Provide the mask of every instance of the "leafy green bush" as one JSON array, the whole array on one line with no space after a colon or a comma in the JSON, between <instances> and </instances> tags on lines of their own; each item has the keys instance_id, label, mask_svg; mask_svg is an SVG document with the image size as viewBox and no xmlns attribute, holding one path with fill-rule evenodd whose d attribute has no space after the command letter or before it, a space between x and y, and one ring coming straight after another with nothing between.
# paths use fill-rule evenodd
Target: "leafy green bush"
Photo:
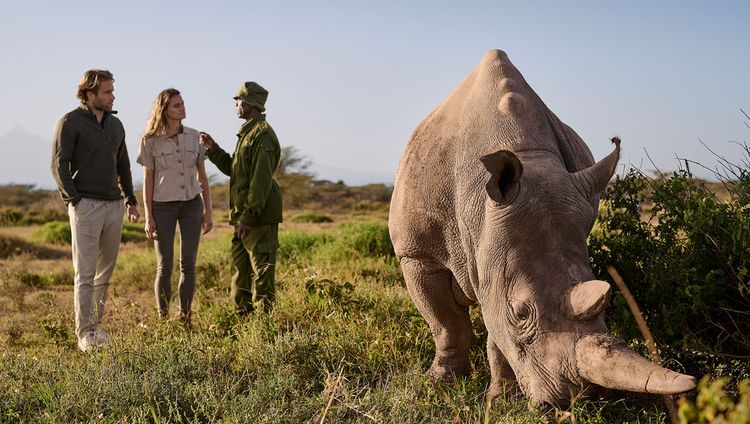
<instances>
[{"instance_id":1,"label":"leafy green bush","mask_svg":"<svg viewBox=\"0 0 750 424\"><path fill-rule=\"evenodd\" d=\"M71 240L70 222L56 221L46 223L34 232L33 238L37 241L58 244L69 244Z\"/></svg>"},{"instance_id":2,"label":"leafy green bush","mask_svg":"<svg viewBox=\"0 0 750 424\"><path fill-rule=\"evenodd\" d=\"M729 192L729 199L722 201L701 182L685 171L676 172L669 178L650 178L637 171L631 171L605 191L597 224L589 239L592 268L599 279L610 279L605 270L607 265L613 265L626 280L659 343L681 358L713 355L727 359L745 357L750 349L750 313L750 233L750 207L747 202L750 197L750 172L740 167L733 174L736 180L724 182ZM616 294L608 311L608 321L613 332L626 339L641 338L621 295ZM651 211L642 217L640 207L652 206Z\"/></svg>"},{"instance_id":3,"label":"leafy green bush","mask_svg":"<svg viewBox=\"0 0 750 424\"><path fill-rule=\"evenodd\" d=\"M279 234L279 248L277 255L279 259L286 260L297 257L310 257L316 248L322 245L329 243L333 241L333 237L327 233L319 232L313 233L287 232Z\"/></svg>"},{"instance_id":4,"label":"leafy green bush","mask_svg":"<svg viewBox=\"0 0 750 424\"><path fill-rule=\"evenodd\" d=\"M27 209L16 207L0 207L0 226L21 226L41 224L52 221L61 221L67 219L67 215L64 211L49 209Z\"/></svg>"},{"instance_id":5,"label":"leafy green bush","mask_svg":"<svg viewBox=\"0 0 750 424\"><path fill-rule=\"evenodd\" d=\"M327 215L315 212L309 212L307 213L303 213L296 215L291 218L291 222L302 223L329 223L333 222L333 219Z\"/></svg>"},{"instance_id":6,"label":"leafy green bush","mask_svg":"<svg viewBox=\"0 0 750 424\"><path fill-rule=\"evenodd\" d=\"M739 383L739 398L735 401L724 391L724 387L729 381L729 377L721 377L712 382L707 375L698 384L698 393L694 402L685 398L680 398L678 413L680 424L692 423L705 424L709 423L718 424L744 424L750 422L750 380L744 380Z\"/></svg>"},{"instance_id":7,"label":"leafy green bush","mask_svg":"<svg viewBox=\"0 0 750 424\"><path fill-rule=\"evenodd\" d=\"M394 257L395 253L390 238L387 225L379 221L369 220L370 221L353 222L349 222L342 225L340 235L336 241L336 249L341 252L353 256L378 257Z\"/></svg>"},{"instance_id":8,"label":"leafy green bush","mask_svg":"<svg viewBox=\"0 0 750 424\"><path fill-rule=\"evenodd\" d=\"M69 222L55 221L48 222L35 231L33 237L37 241L58 244L69 244L71 241L71 232ZM121 242L143 242L148 241L143 230L142 224L134 223L124 223L122 231Z\"/></svg>"},{"instance_id":9,"label":"leafy green bush","mask_svg":"<svg viewBox=\"0 0 750 424\"><path fill-rule=\"evenodd\" d=\"M52 248L34 243L18 237L2 234L0 234L0 259L7 259L19 255L29 255L36 258L43 259L53 259L65 257L69 257L68 253Z\"/></svg>"}]
</instances>

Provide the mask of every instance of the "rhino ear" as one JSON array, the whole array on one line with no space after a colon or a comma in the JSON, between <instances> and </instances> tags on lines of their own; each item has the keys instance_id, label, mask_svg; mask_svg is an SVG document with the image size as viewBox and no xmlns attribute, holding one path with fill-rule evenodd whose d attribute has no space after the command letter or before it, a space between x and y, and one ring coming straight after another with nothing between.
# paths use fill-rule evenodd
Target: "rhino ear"
<instances>
[{"instance_id":1,"label":"rhino ear","mask_svg":"<svg viewBox=\"0 0 750 424\"><path fill-rule=\"evenodd\" d=\"M504 203L511 199L517 190L519 181L523 172L523 167L516 155L509 151L505 150L501 150L494 153L480 157L480 160L490 174L490 179L486 186L487 192L490 198L498 203Z\"/></svg>"},{"instance_id":2,"label":"rhino ear","mask_svg":"<svg viewBox=\"0 0 750 424\"><path fill-rule=\"evenodd\" d=\"M581 282L564 291L561 299L562 303L562 310L568 318L581 321L586 321L594 318L600 315L606 308L609 302L611 291L611 287L608 282L599 280L591 280L589 281Z\"/></svg>"}]
</instances>

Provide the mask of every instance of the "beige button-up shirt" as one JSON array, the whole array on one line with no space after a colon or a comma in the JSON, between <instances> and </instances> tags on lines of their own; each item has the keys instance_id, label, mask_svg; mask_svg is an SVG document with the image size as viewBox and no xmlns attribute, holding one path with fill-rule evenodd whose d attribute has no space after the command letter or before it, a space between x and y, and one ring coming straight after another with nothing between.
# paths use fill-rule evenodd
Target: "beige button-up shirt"
<instances>
[{"instance_id":1,"label":"beige button-up shirt","mask_svg":"<svg viewBox=\"0 0 750 424\"><path fill-rule=\"evenodd\" d=\"M205 150L199 143L199 131L183 126L183 131L178 134L178 142L163 136L156 136L142 139L138 151L137 162L143 166L154 170L154 178L153 201L162 202L191 200L201 193L201 187L198 179L197 164L205 160Z\"/></svg>"}]
</instances>

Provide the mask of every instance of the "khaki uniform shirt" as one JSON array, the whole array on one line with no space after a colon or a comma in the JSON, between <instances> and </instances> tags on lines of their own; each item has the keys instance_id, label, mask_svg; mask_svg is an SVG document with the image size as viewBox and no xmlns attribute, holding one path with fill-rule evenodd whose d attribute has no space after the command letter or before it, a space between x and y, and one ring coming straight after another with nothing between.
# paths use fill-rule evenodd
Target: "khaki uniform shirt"
<instances>
[{"instance_id":1,"label":"khaki uniform shirt","mask_svg":"<svg viewBox=\"0 0 750 424\"><path fill-rule=\"evenodd\" d=\"M282 194L273 176L280 160L280 146L277 136L266 120L265 115L259 115L243 124L239 132L234 154L230 155L216 144L208 151L207 156L217 167L223 173L230 176L229 194L230 209L230 222L234 224L241 223L251 226L257 226L282 223Z\"/></svg>"},{"instance_id":2,"label":"khaki uniform shirt","mask_svg":"<svg viewBox=\"0 0 750 424\"><path fill-rule=\"evenodd\" d=\"M205 160L205 150L199 143L199 131L183 126L183 131L178 134L178 144L165 136L155 136L142 139L138 151L137 162L147 168L154 170L154 178L153 201L162 202L191 200L200 194L202 190L198 178L197 164Z\"/></svg>"}]
</instances>

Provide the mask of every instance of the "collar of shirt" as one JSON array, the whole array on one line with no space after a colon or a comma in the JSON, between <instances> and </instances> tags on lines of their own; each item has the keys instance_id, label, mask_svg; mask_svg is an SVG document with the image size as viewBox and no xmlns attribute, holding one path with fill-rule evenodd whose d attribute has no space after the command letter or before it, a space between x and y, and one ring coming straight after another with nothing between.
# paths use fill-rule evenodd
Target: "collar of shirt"
<instances>
[{"instance_id":1,"label":"collar of shirt","mask_svg":"<svg viewBox=\"0 0 750 424\"><path fill-rule=\"evenodd\" d=\"M84 102L78 107L93 119L96 120L96 116L95 115ZM102 127L103 127L109 115L113 115L118 113L114 110L109 112L107 111L103 111L103 117L101 123Z\"/></svg>"},{"instance_id":2,"label":"collar of shirt","mask_svg":"<svg viewBox=\"0 0 750 424\"><path fill-rule=\"evenodd\" d=\"M260 114L247 121L242 125L238 134L237 135L238 137L242 137L254 127L257 123L265 120L265 114Z\"/></svg>"}]
</instances>

